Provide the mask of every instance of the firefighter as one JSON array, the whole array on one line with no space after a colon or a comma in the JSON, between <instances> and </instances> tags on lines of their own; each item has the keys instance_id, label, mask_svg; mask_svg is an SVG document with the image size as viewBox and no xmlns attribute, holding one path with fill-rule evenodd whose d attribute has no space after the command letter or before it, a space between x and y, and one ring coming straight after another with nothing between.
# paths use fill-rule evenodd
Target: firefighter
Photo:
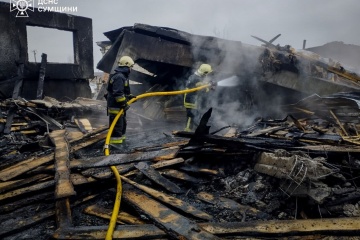
<instances>
[{"instance_id":1,"label":"firefighter","mask_svg":"<svg viewBox=\"0 0 360 240\"><path fill-rule=\"evenodd\" d=\"M126 102L135 97L135 96L130 93L129 79L129 75L134 64L134 62L132 58L128 56L122 56L118 63L118 67L114 71L114 73L109 76L109 81L107 89L107 95L106 97L107 101L107 105L109 120L109 127L113 121L120 110L123 108L124 112L118 120L113 130L112 135L110 139L110 144L122 144L125 139L126 127L127 127L126 114L126 110L128 110L129 106Z\"/></svg>"},{"instance_id":2,"label":"firefighter","mask_svg":"<svg viewBox=\"0 0 360 240\"><path fill-rule=\"evenodd\" d=\"M187 116L185 131L192 131L195 126L193 125L198 125L197 120L199 116L198 108L199 94L198 92L194 92L190 93L184 94L184 107L186 108ZM189 89L201 86L202 85L206 84L205 80L205 76L210 73L212 72L212 67L208 64L201 64L197 71L189 77L186 83L186 88ZM204 91L209 91L209 88Z\"/></svg>"}]
</instances>

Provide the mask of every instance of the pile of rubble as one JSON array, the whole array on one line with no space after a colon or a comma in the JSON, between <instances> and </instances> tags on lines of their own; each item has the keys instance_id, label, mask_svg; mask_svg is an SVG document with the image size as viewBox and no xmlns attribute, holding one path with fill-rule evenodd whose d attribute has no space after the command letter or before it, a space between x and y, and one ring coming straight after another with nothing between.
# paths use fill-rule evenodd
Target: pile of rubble
<instances>
[{"instance_id":1,"label":"pile of rubble","mask_svg":"<svg viewBox=\"0 0 360 240\"><path fill-rule=\"evenodd\" d=\"M305 234L314 239L327 239L359 235L360 193L358 189L360 166L359 156L358 111L356 94L339 95L326 98L312 96L296 104L283 107L289 114L283 119L258 119L252 126L245 129L231 127L212 132L207 125L212 113L212 108L204 114L195 132L174 131L172 135L164 134L161 141L154 140L153 135L159 135L160 128L154 128L151 133L130 139L119 149L111 149L111 155L103 156L102 148L107 132L107 126L94 126L91 116L104 112L104 106L93 100L79 99L71 103L61 103L49 98L27 102L19 100L2 102L4 133L1 138L0 189L0 236L5 239L19 239L28 236L45 239L51 236L56 239L104 239L114 203L116 183L110 166L115 166L120 173L123 187L120 212L113 238L118 239L152 238L161 239L177 238L186 239L216 239L220 238L237 239L250 237L254 239L297 239ZM142 148L130 141L146 144ZM12 113L13 117L9 128L9 117ZM86 121L81 115L88 116Z\"/></svg>"}]
</instances>

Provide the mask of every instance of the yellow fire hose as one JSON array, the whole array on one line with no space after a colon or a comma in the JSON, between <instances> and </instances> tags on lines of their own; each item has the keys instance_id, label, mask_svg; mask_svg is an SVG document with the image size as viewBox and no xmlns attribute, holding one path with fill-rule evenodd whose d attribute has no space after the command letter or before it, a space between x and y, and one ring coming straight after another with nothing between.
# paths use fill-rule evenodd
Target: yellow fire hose
<instances>
[{"instance_id":1,"label":"yellow fire hose","mask_svg":"<svg viewBox=\"0 0 360 240\"><path fill-rule=\"evenodd\" d=\"M115 229L116 224L116 220L117 220L120 207L122 192L122 185L120 175L115 166L110 167L114 174L117 182L117 192L112 214L107 232L105 240L112 240L113 233ZM130 100L128 102L129 105L138 100L143 98L157 96L164 96L177 95L182 94L189 93L201 90L205 88L211 87L211 84L207 84L195 88L177 91L163 92L155 92L145 93L137 96L137 97ZM109 145L111 136L114 128L118 120L123 113L123 108L116 116L109 128L108 133L106 137L104 149L105 155L106 156L110 155Z\"/></svg>"}]
</instances>

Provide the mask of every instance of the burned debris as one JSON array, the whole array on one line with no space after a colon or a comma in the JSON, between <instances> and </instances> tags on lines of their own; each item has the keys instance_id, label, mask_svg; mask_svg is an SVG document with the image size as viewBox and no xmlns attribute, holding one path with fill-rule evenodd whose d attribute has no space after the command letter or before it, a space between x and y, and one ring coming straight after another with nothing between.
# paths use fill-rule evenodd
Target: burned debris
<instances>
[{"instance_id":1,"label":"burned debris","mask_svg":"<svg viewBox=\"0 0 360 240\"><path fill-rule=\"evenodd\" d=\"M195 132L173 131L173 137L166 136L158 143L113 150L111 155L103 156L101 145L106 135L107 127L98 127L86 132L80 123L76 128L57 119L64 128L54 126L48 137L48 145L43 145L42 150L13 154L3 151L0 175L0 192L2 228L0 235L6 239L37 231L56 239L104 239L114 200L114 177L109 166L115 166L121 174L123 188L121 210L113 237L122 239L145 238L177 238L194 239L241 238L245 237L278 239L284 237L291 239L306 235L318 239L324 239L328 236L358 236L358 225L360 193L357 189L360 164L358 158L360 150L357 140L358 118L349 119L359 113L354 93L353 98L336 95L326 98L317 97L317 102L325 109L334 105L343 106L326 112L318 111L313 97L307 106L309 98L292 105L282 106L290 115L282 119L266 119L260 118L247 128L225 128L215 134L211 133L209 123L213 114L211 109L203 116L201 124ZM53 105L64 116L67 110L73 113L77 107L91 106L92 112L101 107L81 99L71 103L62 103L46 98L17 104L21 106L47 108L50 113ZM352 111L342 114L346 107ZM139 139L133 135L134 140L130 145Z\"/></svg>"}]
</instances>

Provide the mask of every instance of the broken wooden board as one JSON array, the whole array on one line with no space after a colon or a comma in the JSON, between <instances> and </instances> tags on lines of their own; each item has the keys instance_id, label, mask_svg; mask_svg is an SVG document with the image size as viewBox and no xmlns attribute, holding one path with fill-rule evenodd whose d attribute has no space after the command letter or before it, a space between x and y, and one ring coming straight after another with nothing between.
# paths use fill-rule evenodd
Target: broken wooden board
<instances>
[{"instance_id":1,"label":"broken wooden board","mask_svg":"<svg viewBox=\"0 0 360 240\"><path fill-rule=\"evenodd\" d=\"M142 162L135 164L135 167L151 180L164 188L168 191L174 193L183 193L184 191L174 183L165 178L158 172L147 163L145 162Z\"/></svg>"},{"instance_id":2,"label":"broken wooden board","mask_svg":"<svg viewBox=\"0 0 360 240\"><path fill-rule=\"evenodd\" d=\"M219 239L219 238L202 229L199 225L182 216L161 204L154 200L142 194L137 193L132 190L128 189L123 192L123 199L132 205L150 218L158 227L162 229L166 232L171 236L178 239L197 239L201 240L208 239Z\"/></svg>"},{"instance_id":3,"label":"broken wooden board","mask_svg":"<svg viewBox=\"0 0 360 240\"><path fill-rule=\"evenodd\" d=\"M148 147L141 147L133 149L136 151L140 151L142 152L147 151L151 151L160 150L166 148L177 146L182 146L188 144L189 140L181 140L183 141L179 141L167 143L160 145Z\"/></svg>"},{"instance_id":4,"label":"broken wooden board","mask_svg":"<svg viewBox=\"0 0 360 240\"><path fill-rule=\"evenodd\" d=\"M164 175L165 176L171 178L188 182L197 183L199 183L203 181L199 178L196 178L189 175L181 171L180 171L173 169L166 169L161 171L160 170L160 174Z\"/></svg>"},{"instance_id":5,"label":"broken wooden board","mask_svg":"<svg viewBox=\"0 0 360 240\"><path fill-rule=\"evenodd\" d=\"M55 210L53 209L49 209L27 218L22 217L24 216L19 216L19 218L15 219L10 219L1 223L0 234L0 238L4 235L10 234L31 226L35 224L45 220L55 215ZM97 194L95 195L91 195L80 199L76 201L72 205L72 207L78 206L80 204L88 201L98 196Z\"/></svg>"},{"instance_id":6,"label":"broken wooden board","mask_svg":"<svg viewBox=\"0 0 360 240\"><path fill-rule=\"evenodd\" d=\"M66 228L72 226L72 215L71 211L69 198L63 198L61 199L57 199L55 203L55 207L56 223L58 228Z\"/></svg>"},{"instance_id":7,"label":"broken wooden board","mask_svg":"<svg viewBox=\"0 0 360 240\"><path fill-rule=\"evenodd\" d=\"M328 239L326 236L335 236L329 239L356 239L360 233L359 226L360 222L359 218L333 218L331 219L292 220L276 221L278 220L258 221L246 222L200 223L198 225L209 232L221 236L231 236L249 239L264 239L264 237L272 237L272 239L283 239L282 236L292 236L292 239ZM149 224L141 225L127 225L117 226L113 235L113 239L150 239L154 238L163 239L168 239L167 234L156 226ZM56 231L53 236L56 239L104 239L108 226L87 227L82 227L70 228ZM341 238L341 236L347 236L347 238ZM323 234L324 238L319 235ZM284 240L290 238L286 237ZM250 236L256 236L254 238Z\"/></svg>"},{"instance_id":8,"label":"broken wooden board","mask_svg":"<svg viewBox=\"0 0 360 240\"><path fill-rule=\"evenodd\" d=\"M48 180L50 181L41 182L28 187L23 188L19 189L0 195L0 201L1 201L13 198L24 194L28 194L28 193L37 191L42 190L46 188L48 188L54 185L56 181L52 180Z\"/></svg>"},{"instance_id":9,"label":"broken wooden board","mask_svg":"<svg viewBox=\"0 0 360 240\"><path fill-rule=\"evenodd\" d=\"M27 187L22 188L7 192L1 195L0 196L0 201L9 199L22 195L32 192L42 191L46 189L55 185L55 180L48 180L53 178L52 177L47 177L49 178L42 179L43 181ZM70 176L73 185L81 185L83 184L95 182L97 180L90 177L88 178L83 177L79 177L77 173L75 176Z\"/></svg>"},{"instance_id":10,"label":"broken wooden board","mask_svg":"<svg viewBox=\"0 0 360 240\"><path fill-rule=\"evenodd\" d=\"M50 177L50 175L46 174L40 174L27 178L18 180L3 182L0 183L0 193L13 190L30 183L36 182L43 179Z\"/></svg>"},{"instance_id":11,"label":"broken wooden board","mask_svg":"<svg viewBox=\"0 0 360 240\"><path fill-rule=\"evenodd\" d=\"M51 153L44 156L38 158L34 157L32 157L28 159L18 163L8 168L4 169L0 172L0 180L5 181L12 179L26 172L49 162L53 160L54 158L54 153ZM74 146L71 148L71 152L73 152L85 147L93 144L106 138L107 133L103 133L96 136L90 139L85 142L78 143Z\"/></svg>"},{"instance_id":12,"label":"broken wooden board","mask_svg":"<svg viewBox=\"0 0 360 240\"><path fill-rule=\"evenodd\" d=\"M294 150L305 150L310 151L317 152L332 153L330 152L337 153L360 153L360 146L353 146L347 145L341 146L323 145L312 145L314 146L309 146L295 147L291 149Z\"/></svg>"},{"instance_id":13,"label":"broken wooden board","mask_svg":"<svg viewBox=\"0 0 360 240\"><path fill-rule=\"evenodd\" d=\"M222 176L222 174L217 170L201 168L198 167L193 165L186 164L179 167L179 169L180 169L187 172L200 173L216 176Z\"/></svg>"},{"instance_id":14,"label":"broken wooden board","mask_svg":"<svg viewBox=\"0 0 360 240\"><path fill-rule=\"evenodd\" d=\"M251 235L262 236L274 236L305 235L325 234L327 235L334 236L342 234L353 236L358 236L360 233L360 218L355 217L353 218L340 218L318 219L294 220L272 220L262 221L218 223L200 223L199 225L204 229L211 233L216 234L216 233L236 235L247 236Z\"/></svg>"},{"instance_id":15,"label":"broken wooden board","mask_svg":"<svg viewBox=\"0 0 360 240\"><path fill-rule=\"evenodd\" d=\"M70 180L69 159L69 147L65 135L67 130L55 130L50 133L50 140L54 143L55 147L55 183L56 181L55 197L56 199L68 197L76 195L74 188Z\"/></svg>"},{"instance_id":16,"label":"broken wooden board","mask_svg":"<svg viewBox=\"0 0 360 240\"><path fill-rule=\"evenodd\" d=\"M96 179L107 179L113 177L114 175L112 171L109 167L102 167L98 168L93 168L87 169L81 172L84 176L91 176ZM131 164L124 164L115 166L119 173L120 174L128 173L130 171L135 168L134 165L134 163L129 163Z\"/></svg>"},{"instance_id":17,"label":"broken wooden board","mask_svg":"<svg viewBox=\"0 0 360 240\"><path fill-rule=\"evenodd\" d=\"M275 126L271 127L259 130L246 135L246 136L250 137L254 137L262 135L267 133L271 133L279 130L285 129L285 127L281 126Z\"/></svg>"},{"instance_id":18,"label":"broken wooden board","mask_svg":"<svg viewBox=\"0 0 360 240\"><path fill-rule=\"evenodd\" d=\"M91 205L84 209L84 211L85 213L106 219L111 219L112 211L112 209L106 209L97 205ZM144 224L146 223L142 220L126 212L122 211L120 211L118 215L117 222L117 223L124 224L124 223L131 224Z\"/></svg>"},{"instance_id":19,"label":"broken wooden board","mask_svg":"<svg viewBox=\"0 0 360 240\"><path fill-rule=\"evenodd\" d=\"M77 119L76 117L75 122L76 124L79 128L81 132L86 133L87 133L93 130L93 129L89 120L85 118L83 118Z\"/></svg>"},{"instance_id":20,"label":"broken wooden board","mask_svg":"<svg viewBox=\"0 0 360 240\"><path fill-rule=\"evenodd\" d=\"M127 240L132 239L160 239L167 238L168 235L157 227L150 224L144 225L124 225L116 226L115 230L112 236L113 239L123 239ZM80 240L81 239L87 240L90 239L105 239L106 234L109 226L82 226L80 227L64 229L60 229L56 230L52 237L55 239L67 239L71 240L76 239Z\"/></svg>"},{"instance_id":21,"label":"broken wooden board","mask_svg":"<svg viewBox=\"0 0 360 240\"><path fill-rule=\"evenodd\" d=\"M208 220L213 220L212 216L204 212L197 209L191 205L186 202L182 200L169 195L151 188L144 185L139 184L125 177L121 176L121 178L123 181L128 183L141 190L160 201L184 212L201 219Z\"/></svg>"},{"instance_id":22,"label":"broken wooden board","mask_svg":"<svg viewBox=\"0 0 360 240\"><path fill-rule=\"evenodd\" d=\"M14 211L15 210L31 204L34 203L41 201L53 200L53 195L54 197L53 191L51 191L46 192L37 194L33 194L30 196L26 198L22 198L18 200L14 201L12 201L9 203L0 205L0 214L1 214Z\"/></svg>"},{"instance_id":23,"label":"broken wooden board","mask_svg":"<svg viewBox=\"0 0 360 240\"><path fill-rule=\"evenodd\" d=\"M84 160L73 160L70 165L72 169L73 168L83 169L97 167L114 166L128 163L146 161L154 160L158 158L162 158L164 156L174 155L178 152L178 148L173 149L162 150L147 152L137 152L126 154L114 154L107 156L97 157L92 159ZM173 157L169 159L173 159Z\"/></svg>"}]
</instances>

